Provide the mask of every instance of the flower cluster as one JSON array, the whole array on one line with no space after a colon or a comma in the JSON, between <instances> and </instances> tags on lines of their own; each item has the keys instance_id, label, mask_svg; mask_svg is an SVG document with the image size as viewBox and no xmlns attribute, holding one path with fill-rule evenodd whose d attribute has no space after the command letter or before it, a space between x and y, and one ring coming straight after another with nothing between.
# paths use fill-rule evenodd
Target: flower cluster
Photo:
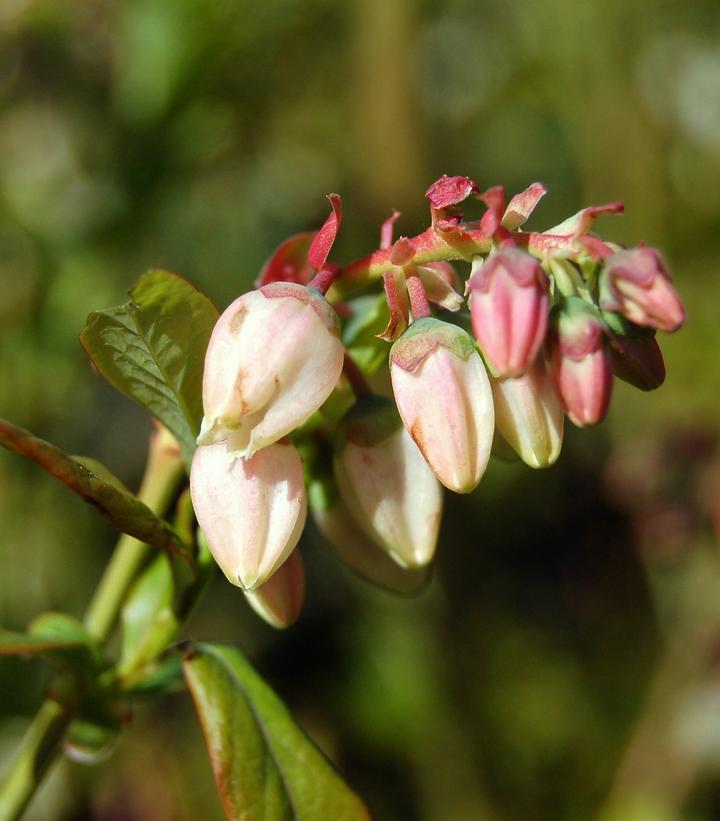
<instances>
[{"instance_id":1,"label":"flower cluster","mask_svg":"<svg viewBox=\"0 0 720 821\"><path fill-rule=\"evenodd\" d=\"M597 217L623 211L620 203L587 208L547 232L524 232L523 226L546 190L537 182L507 202L501 186L482 191L469 177L443 177L428 189L432 225L417 237L392 240L397 211L382 226L379 250L345 268L326 262L343 218L339 196L329 196L333 211L320 232L295 235L281 245L263 269L256 289L237 298L220 317L207 349L203 388L204 417L190 476L195 512L215 558L229 580L243 589L252 606L275 627L291 624L302 606L304 576L297 548L308 510L307 482L314 522L346 561L363 575L395 587L422 579L436 548L443 503L442 485L460 494L472 491L482 479L493 448L503 441L531 468L553 465L562 446L564 416L580 427L598 424L607 413L615 376L650 391L664 380L664 365L654 332L676 330L684 322L685 313L659 252L646 246L624 249L591 232ZM347 299L353 290L382 281L389 320L377 337L388 342L393 399L372 393L361 369L343 343L343 326L358 321L360 300ZM472 197L486 206L480 220L466 221L459 206ZM471 263L464 296L452 260Z\"/></svg>"}]
</instances>

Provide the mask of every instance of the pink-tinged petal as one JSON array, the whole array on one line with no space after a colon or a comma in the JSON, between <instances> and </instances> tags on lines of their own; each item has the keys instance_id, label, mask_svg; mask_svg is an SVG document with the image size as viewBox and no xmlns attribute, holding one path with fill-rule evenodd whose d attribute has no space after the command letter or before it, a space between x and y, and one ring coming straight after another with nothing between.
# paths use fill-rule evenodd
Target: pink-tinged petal
<instances>
[{"instance_id":1,"label":"pink-tinged petal","mask_svg":"<svg viewBox=\"0 0 720 821\"><path fill-rule=\"evenodd\" d=\"M395 399L403 422L437 478L449 489L463 493L469 492L477 486L485 470L491 449L494 429L494 415L491 389L485 369L467 334L454 326L447 326L451 331L439 327L447 324L433 319L424 319L415 336L432 337L437 329L438 337L414 340L410 352L403 350L405 337L397 341L391 352L391 375Z\"/></svg>"},{"instance_id":2,"label":"pink-tinged petal","mask_svg":"<svg viewBox=\"0 0 720 821\"><path fill-rule=\"evenodd\" d=\"M383 273L383 280L389 313L389 321L384 331L376 336L387 341L394 341L408 328L410 307L404 271L397 267Z\"/></svg>"},{"instance_id":3,"label":"pink-tinged petal","mask_svg":"<svg viewBox=\"0 0 720 821\"><path fill-rule=\"evenodd\" d=\"M267 582L251 592L246 591L245 596L252 609L271 626L277 629L285 629L297 621L303 606L305 589L305 575L302 560L298 549L295 549L284 563Z\"/></svg>"},{"instance_id":4,"label":"pink-tinged petal","mask_svg":"<svg viewBox=\"0 0 720 821\"><path fill-rule=\"evenodd\" d=\"M397 210L393 209L391 216L384 221L381 228L380 237L380 249L384 249L388 248L393 244L394 224L401 215Z\"/></svg>"},{"instance_id":5,"label":"pink-tinged petal","mask_svg":"<svg viewBox=\"0 0 720 821\"><path fill-rule=\"evenodd\" d=\"M527 373L518 378L501 380L491 379L495 410L496 425L503 437L525 463L534 468L548 467L554 463L559 455L563 439L564 407L543 357L539 357Z\"/></svg>"},{"instance_id":6,"label":"pink-tinged petal","mask_svg":"<svg viewBox=\"0 0 720 821\"><path fill-rule=\"evenodd\" d=\"M468 285L474 334L494 375L501 377L517 377L526 371L535 359L544 339L547 326L549 306L548 278L535 258L518 249L506 249L497 252L483 262L476 260Z\"/></svg>"},{"instance_id":7,"label":"pink-tinged petal","mask_svg":"<svg viewBox=\"0 0 720 821\"><path fill-rule=\"evenodd\" d=\"M299 540L306 519L306 500L301 459L293 445L276 443L265 448L249 459L230 458L223 443L198 447L193 460L190 478L191 495L198 522L206 537L214 558L230 582L247 590L253 590L264 584L285 561Z\"/></svg>"},{"instance_id":8,"label":"pink-tinged petal","mask_svg":"<svg viewBox=\"0 0 720 821\"><path fill-rule=\"evenodd\" d=\"M290 237L279 245L262 268L256 284L259 287L275 282L292 282L305 285L313 278L313 270L307 260L308 252L316 232L303 232Z\"/></svg>"},{"instance_id":9,"label":"pink-tinged petal","mask_svg":"<svg viewBox=\"0 0 720 821\"><path fill-rule=\"evenodd\" d=\"M286 435L309 418L325 401L337 383L342 369L344 350L339 337L339 321L326 301L302 286L289 283L275 283L244 295L234 302L221 316L213 331L206 356L203 383L204 420L197 444L206 445L225 440L228 448L244 456L249 456Z\"/></svg>"},{"instance_id":10,"label":"pink-tinged petal","mask_svg":"<svg viewBox=\"0 0 720 821\"><path fill-rule=\"evenodd\" d=\"M686 317L684 306L672 285L662 259L657 250L646 247L639 247L618 252L609 257L601 274L600 285L601 307L607 310L618 311L635 324L672 332L682 326Z\"/></svg>"},{"instance_id":11,"label":"pink-tinged petal","mask_svg":"<svg viewBox=\"0 0 720 821\"><path fill-rule=\"evenodd\" d=\"M307 255L308 261L317 272L323 268L338 233L342 220L342 205L340 196L336 194L328 194L327 198L331 204L332 212L314 238Z\"/></svg>"},{"instance_id":12,"label":"pink-tinged petal","mask_svg":"<svg viewBox=\"0 0 720 821\"><path fill-rule=\"evenodd\" d=\"M362 398L340 423L334 459L334 473L343 501L358 525L402 567L415 568L428 564L434 555L442 512L443 498L441 487L415 444L403 426L392 401L374 396Z\"/></svg>"},{"instance_id":13,"label":"pink-tinged petal","mask_svg":"<svg viewBox=\"0 0 720 821\"><path fill-rule=\"evenodd\" d=\"M644 391L650 391L659 388L665 380L665 366L663 356L654 334L644 338L625 337L609 333L610 348L613 371L616 376L626 382Z\"/></svg>"},{"instance_id":14,"label":"pink-tinged petal","mask_svg":"<svg viewBox=\"0 0 720 821\"><path fill-rule=\"evenodd\" d=\"M624 212L624 205L620 202L614 202L604 205L587 207L553 228L548 229L545 233L551 235L577 237L587 234L590 230L598 217L604 214L616 214Z\"/></svg>"},{"instance_id":15,"label":"pink-tinged petal","mask_svg":"<svg viewBox=\"0 0 720 821\"><path fill-rule=\"evenodd\" d=\"M443 209L461 203L472 194L477 194L480 190L477 184L467 177L443 175L427 189L425 196L430 202L434 209Z\"/></svg>"},{"instance_id":16,"label":"pink-tinged petal","mask_svg":"<svg viewBox=\"0 0 720 821\"><path fill-rule=\"evenodd\" d=\"M535 182L523 191L517 194L512 198L505 211L502 217L502 225L509 230L515 230L526 222L541 199L547 192L544 186L540 182Z\"/></svg>"}]
</instances>

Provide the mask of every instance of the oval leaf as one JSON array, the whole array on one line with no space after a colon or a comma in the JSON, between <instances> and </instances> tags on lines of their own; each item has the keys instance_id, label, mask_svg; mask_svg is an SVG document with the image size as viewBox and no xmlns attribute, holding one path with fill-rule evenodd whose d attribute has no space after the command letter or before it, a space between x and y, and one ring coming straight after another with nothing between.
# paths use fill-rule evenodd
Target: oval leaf
<instances>
[{"instance_id":1,"label":"oval leaf","mask_svg":"<svg viewBox=\"0 0 720 821\"><path fill-rule=\"evenodd\" d=\"M295 723L282 702L256 672L238 649L225 645L199 643L191 646L184 663L186 681L193 697L204 732L217 783L228 818L246 821L269 821L331 819L335 821L358 821L370 818L361 800L345 783L322 754Z\"/></svg>"},{"instance_id":2,"label":"oval leaf","mask_svg":"<svg viewBox=\"0 0 720 821\"><path fill-rule=\"evenodd\" d=\"M97 369L114 387L146 408L172 432L180 444L186 463L190 464L202 416L202 378L205 354L211 332L218 317L218 311L209 299L178 275L162 270L153 270L142 276L130 293L131 301L123 305L90 314L79 339Z\"/></svg>"},{"instance_id":3,"label":"oval leaf","mask_svg":"<svg viewBox=\"0 0 720 821\"><path fill-rule=\"evenodd\" d=\"M110 471L106 468L102 468L103 479L86 466L92 463L85 460L84 464L69 456L53 444L34 436L28 431L0 419L0 445L34 461L64 483L87 502L92 505L119 530L148 544L185 556L187 550L169 524L155 515L145 504L123 488L119 480L109 481Z\"/></svg>"}]
</instances>

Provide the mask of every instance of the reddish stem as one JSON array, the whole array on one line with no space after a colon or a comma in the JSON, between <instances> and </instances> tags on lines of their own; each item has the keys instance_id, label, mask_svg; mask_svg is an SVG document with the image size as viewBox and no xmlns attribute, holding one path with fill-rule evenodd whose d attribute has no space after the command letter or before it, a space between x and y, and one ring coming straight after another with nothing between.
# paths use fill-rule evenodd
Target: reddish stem
<instances>
[{"instance_id":1,"label":"reddish stem","mask_svg":"<svg viewBox=\"0 0 720 821\"><path fill-rule=\"evenodd\" d=\"M318 291L322 294L326 294L328 290L340 273L340 267L334 263L330 263L325 265L322 269L318 271L314 277L308 284L308 286Z\"/></svg>"},{"instance_id":2,"label":"reddish stem","mask_svg":"<svg viewBox=\"0 0 720 821\"><path fill-rule=\"evenodd\" d=\"M347 353L344 354L343 372L355 394L356 398L370 393L371 389L364 375L358 366Z\"/></svg>"},{"instance_id":3,"label":"reddish stem","mask_svg":"<svg viewBox=\"0 0 720 821\"><path fill-rule=\"evenodd\" d=\"M411 246L413 254L407 265L420 265L434 261L446 261L462 259L470 261L475 255L488 253L491 249L492 240L486 231L475 223L464 226L461 231L439 232L431 227L424 232L405 241ZM393 267L392 257L394 246L387 248L379 249L369 255L342 268L331 292L331 301L337 300L366 285L382 277L385 271Z\"/></svg>"},{"instance_id":4,"label":"reddish stem","mask_svg":"<svg viewBox=\"0 0 720 821\"><path fill-rule=\"evenodd\" d=\"M407 288L410 300L410 305L414 320L431 316L431 311L423 283L417 275L412 275L407 278Z\"/></svg>"}]
</instances>

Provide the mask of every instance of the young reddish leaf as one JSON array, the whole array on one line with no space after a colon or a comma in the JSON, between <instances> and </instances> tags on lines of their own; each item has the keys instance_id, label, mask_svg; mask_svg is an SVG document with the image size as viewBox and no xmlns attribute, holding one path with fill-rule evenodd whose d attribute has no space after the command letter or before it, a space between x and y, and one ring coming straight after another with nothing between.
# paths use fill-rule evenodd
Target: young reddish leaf
<instances>
[{"instance_id":1,"label":"young reddish leaf","mask_svg":"<svg viewBox=\"0 0 720 821\"><path fill-rule=\"evenodd\" d=\"M182 278L168 271L154 270L141 277L130 293L131 301L123 305L90 314L79 339L86 352L99 372L119 391L144 406L173 433L180 445L187 465L191 463L202 416L202 378L205 354L210 335L218 317L217 310L210 300Z\"/></svg>"},{"instance_id":2,"label":"young reddish leaf","mask_svg":"<svg viewBox=\"0 0 720 821\"><path fill-rule=\"evenodd\" d=\"M430 202L434 209L443 209L461 203L473 193L479 193L479 186L468 177L443 175L427 189L425 196Z\"/></svg>"},{"instance_id":3,"label":"young reddish leaf","mask_svg":"<svg viewBox=\"0 0 720 821\"><path fill-rule=\"evenodd\" d=\"M598 217L604 214L614 214L623 213L624 209L623 203L619 202L614 202L604 205L587 207L583 209L556 226L547 230L545 234L557 236L569 236L575 238L587 234L590 230Z\"/></svg>"},{"instance_id":4,"label":"young reddish leaf","mask_svg":"<svg viewBox=\"0 0 720 821\"><path fill-rule=\"evenodd\" d=\"M535 182L523 191L513 196L504 213L502 219L502 225L509 230L513 230L524 224L547 191L541 183Z\"/></svg>"},{"instance_id":5,"label":"young reddish leaf","mask_svg":"<svg viewBox=\"0 0 720 821\"><path fill-rule=\"evenodd\" d=\"M394 224L401 215L397 210L393 209L391 216L386 219L382 225L380 235L380 249L388 248L393 244Z\"/></svg>"},{"instance_id":6,"label":"young reddish leaf","mask_svg":"<svg viewBox=\"0 0 720 821\"><path fill-rule=\"evenodd\" d=\"M395 267L383 274L384 289L389 313L389 319L386 328L376 336L386 341L392 341L398 338L408 326L410 305L404 272L401 268Z\"/></svg>"},{"instance_id":7,"label":"young reddish leaf","mask_svg":"<svg viewBox=\"0 0 720 821\"><path fill-rule=\"evenodd\" d=\"M339 195L334 193L327 196L332 208L332 212L313 239L307 255L308 262L317 271L322 269L333 245L340 227L342 219L342 203Z\"/></svg>"},{"instance_id":8,"label":"young reddish leaf","mask_svg":"<svg viewBox=\"0 0 720 821\"><path fill-rule=\"evenodd\" d=\"M141 501L123 489L118 479L112 483L103 478L47 441L35 437L31 433L4 420L0 420L0 445L34 461L65 484L87 502L92 505L119 530L153 546L186 556L187 550L168 523L159 518ZM110 474L105 467L104 474Z\"/></svg>"},{"instance_id":9,"label":"young reddish leaf","mask_svg":"<svg viewBox=\"0 0 720 821\"><path fill-rule=\"evenodd\" d=\"M273 282L285 281L301 284L306 284L312 279L314 271L308 262L308 252L317 232L303 232L290 237L279 245L264 265L256 282L258 288Z\"/></svg>"},{"instance_id":10,"label":"young reddish leaf","mask_svg":"<svg viewBox=\"0 0 720 821\"><path fill-rule=\"evenodd\" d=\"M286 707L252 667L239 650L229 645L198 643L190 645L184 661L185 677L202 725L216 781L228 818L234 821L263 821L267 819L365 821L370 817L362 801L345 783L329 762L295 723Z\"/></svg>"},{"instance_id":11,"label":"young reddish leaf","mask_svg":"<svg viewBox=\"0 0 720 821\"><path fill-rule=\"evenodd\" d=\"M477 196L487 207L491 211L495 214L499 222L505 208L506 196L504 186L500 185L491 187Z\"/></svg>"}]
</instances>

